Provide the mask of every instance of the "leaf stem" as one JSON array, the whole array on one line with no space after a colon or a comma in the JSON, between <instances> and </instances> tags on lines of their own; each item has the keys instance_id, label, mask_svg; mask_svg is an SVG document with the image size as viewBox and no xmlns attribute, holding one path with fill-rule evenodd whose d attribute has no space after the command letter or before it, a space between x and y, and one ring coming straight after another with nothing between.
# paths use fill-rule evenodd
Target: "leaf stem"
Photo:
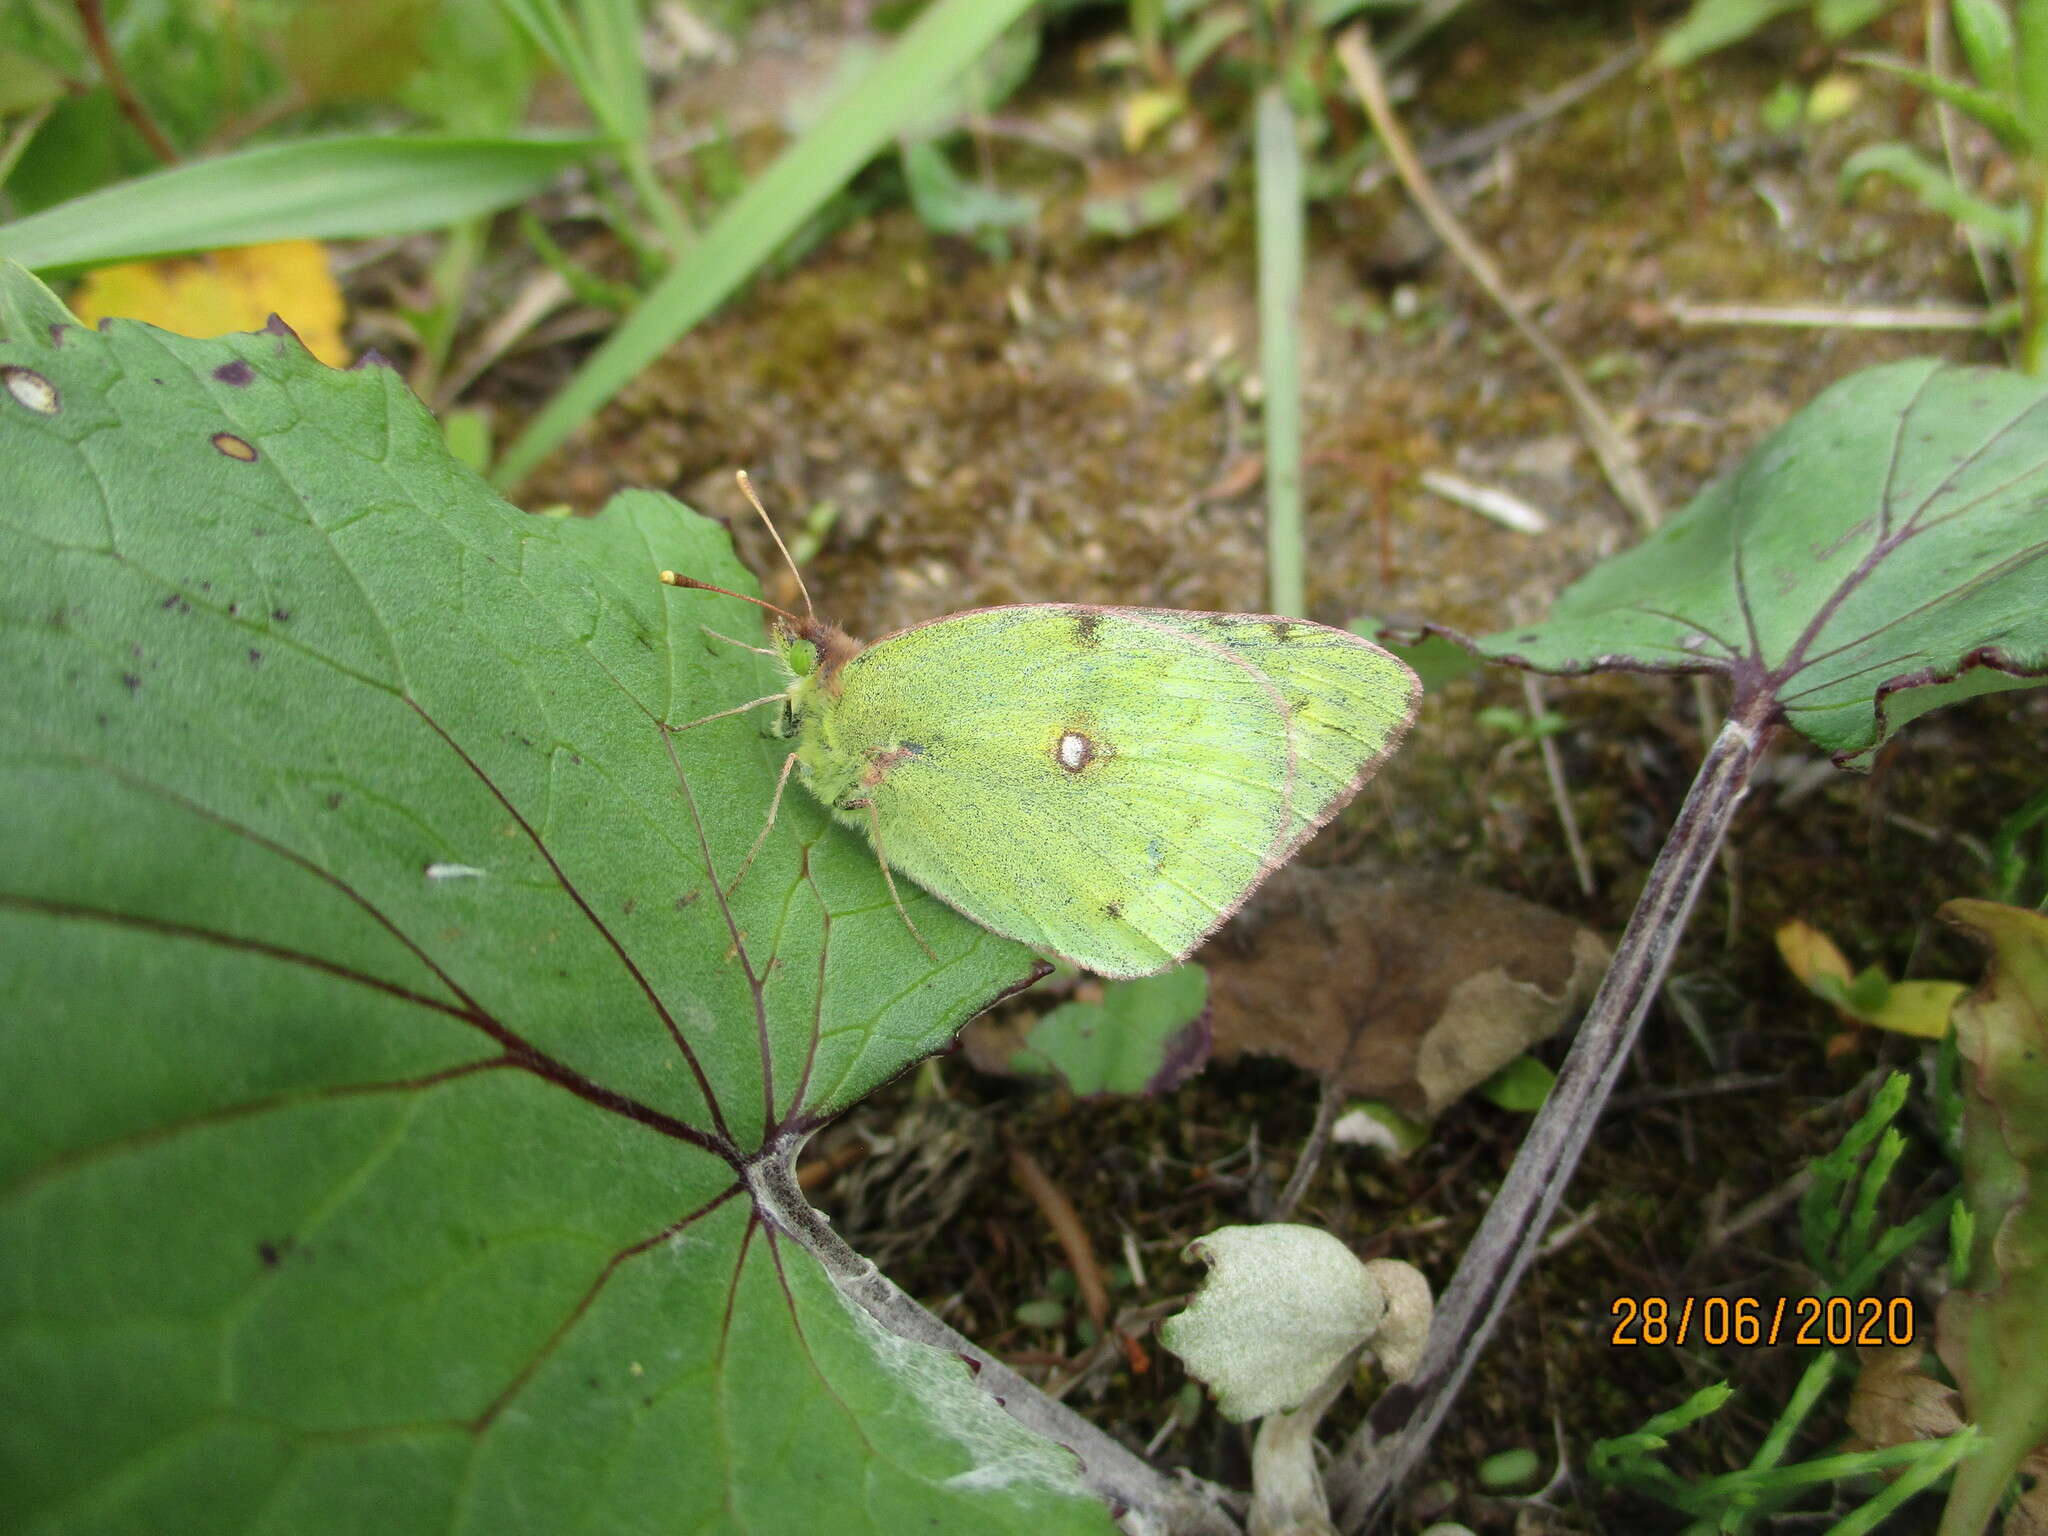
<instances>
[{"instance_id":1,"label":"leaf stem","mask_svg":"<svg viewBox=\"0 0 2048 1536\"><path fill-rule=\"evenodd\" d=\"M1387 1392L1329 1470L1342 1530L1358 1531L1385 1513L1401 1481L1416 1467L1536 1250L1632 1047L1642 1020L1667 971L1684 928L1771 735L1766 700L1727 721L1708 752L1657 860L1559 1077L1442 1299L1421 1366L1413 1380Z\"/></svg>"}]
</instances>

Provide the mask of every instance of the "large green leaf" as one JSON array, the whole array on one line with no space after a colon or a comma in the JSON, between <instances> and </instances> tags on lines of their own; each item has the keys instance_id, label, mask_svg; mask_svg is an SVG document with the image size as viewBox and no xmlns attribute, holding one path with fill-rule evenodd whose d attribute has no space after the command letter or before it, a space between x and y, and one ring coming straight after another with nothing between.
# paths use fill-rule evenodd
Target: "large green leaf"
<instances>
[{"instance_id":1,"label":"large green leaf","mask_svg":"<svg viewBox=\"0 0 2048 1536\"><path fill-rule=\"evenodd\" d=\"M870 852L796 797L730 903L707 870L731 874L761 825L777 760L756 719L665 729L770 690L763 659L705 637L699 618L740 634L752 609L657 586L662 565L744 584L723 532L660 495L628 494L590 521L524 517L444 454L433 422L389 369L326 370L285 331L188 341L128 321L83 331L21 270L0 265L0 824L0 1528L12 1532L1107 1531L1107 1514L1077 1492L1074 1457L1016 1426L953 1356L888 1334L834 1284L830 1233L795 1195L789 1164L806 1134L1034 973L1031 957L906 888L930 961L891 905Z\"/></svg>"},{"instance_id":2,"label":"large green leaf","mask_svg":"<svg viewBox=\"0 0 2048 1536\"><path fill-rule=\"evenodd\" d=\"M1717 673L1732 680L1737 714L1755 707L1795 728L1846 764L1862 765L1899 725L1929 709L1983 692L2031 685L2048 670L2048 387L2014 373L1918 360L1866 370L1830 388L1676 518L1637 547L1604 563L1560 596L1543 624L1489 636L1474 647L1489 658L1558 674L1610 669Z\"/></svg>"}]
</instances>

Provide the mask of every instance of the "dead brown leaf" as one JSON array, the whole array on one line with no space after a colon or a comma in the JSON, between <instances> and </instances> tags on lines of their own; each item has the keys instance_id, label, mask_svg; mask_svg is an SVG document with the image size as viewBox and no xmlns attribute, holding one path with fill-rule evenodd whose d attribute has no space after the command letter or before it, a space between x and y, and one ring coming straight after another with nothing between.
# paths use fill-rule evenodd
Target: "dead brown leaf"
<instances>
[{"instance_id":1,"label":"dead brown leaf","mask_svg":"<svg viewBox=\"0 0 2048 1536\"><path fill-rule=\"evenodd\" d=\"M1920 1370L1923 1348L1912 1345L1894 1346L1861 1346L1857 1352L1861 1367L1847 1407L1847 1422L1860 1444L1872 1448L1884 1448L1943 1437L1962 1427L1959 1393Z\"/></svg>"},{"instance_id":2,"label":"dead brown leaf","mask_svg":"<svg viewBox=\"0 0 2048 1536\"><path fill-rule=\"evenodd\" d=\"M1590 930L1535 903L1446 876L1406 873L1378 879L1359 870L1318 870L1295 866L1275 877L1251 908L1201 958L1210 973L1215 1052L1280 1055L1357 1095L1385 1099L1405 1113L1429 1119L1584 1008L1609 962L1610 948Z\"/></svg>"}]
</instances>

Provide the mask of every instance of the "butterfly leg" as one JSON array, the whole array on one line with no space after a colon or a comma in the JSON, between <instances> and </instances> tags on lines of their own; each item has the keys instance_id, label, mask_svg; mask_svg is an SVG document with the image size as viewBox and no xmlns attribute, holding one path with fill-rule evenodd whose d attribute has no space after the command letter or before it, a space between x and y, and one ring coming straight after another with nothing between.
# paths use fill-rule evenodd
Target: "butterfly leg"
<instances>
[{"instance_id":1,"label":"butterfly leg","mask_svg":"<svg viewBox=\"0 0 2048 1536\"><path fill-rule=\"evenodd\" d=\"M870 837L889 893L898 913L913 936L929 958L936 962L940 959L909 917L900 899L884 849L877 810L872 800L853 802L866 806L870 824Z\"/></svg>"},{"instance_id":2,"label":"butterfly leg","mask_svg":"<svg viewBox=\"0 0 2048 1536\"><path fill-rule=\"evenodd\" d=\"M741 714L766 704L783 702L786 696L783 692L767 696L675 726L664 725L663 729L678 731L687 730L715 720Z\"/></svg>"},{"instance_id":3,"label":"butterfly leg","mask_svg":"<svg viewBox=\"0 0 2048 1536\"><path fill-rule=\"evenodd\" d=\"M744 879L775 823L785 788L797 761L797 753L791 752L784 759L764 825L744 859L737 873L725 888L725 894L730 897Z\"/></svg>"},{"instance_id":4,"label":"butterfly leg","mask_svg":"<svg viewBox=\"0 0 2048 1536\"><path fill-rule=\"evenodd\" d=\"M780 660L781 653L771 648L754 645L724 634L705 625L698 626L703 634L711 638L749 652Z\"/></svg>"}]
</instances>

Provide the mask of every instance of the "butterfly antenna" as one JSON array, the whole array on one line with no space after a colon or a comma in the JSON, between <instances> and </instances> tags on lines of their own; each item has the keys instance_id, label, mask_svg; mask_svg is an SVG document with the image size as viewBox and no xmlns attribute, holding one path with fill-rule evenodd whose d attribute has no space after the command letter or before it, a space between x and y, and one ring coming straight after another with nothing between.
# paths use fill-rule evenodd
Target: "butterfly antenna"
<instances>
[{"instance_id":1,"label":"butterfly antenna","mask_svg":"<svg viewBox=\"0 0 2048 1536\"><path fill-rule=\"evenodd\" d=\"M744 469L736 470L736 477L742 491L753 506L782 555L805 601L807 615L815 622L816 617L811 598L797 565L755 492L750 477Z\"/></svg>"},{"instance_id":2,"label":"butterfly antenna","mask_svg":"<svg viewBox=\"0 0 2048 1536\"><path fill-rule=\"evenodd\" d=\"M662 570L658 576L662 583L678 588L704 590L733 598L762 608L800 625L802 621L788 611L774 604L681 574L671 570Z\"/></svg>"}]
</instances>

